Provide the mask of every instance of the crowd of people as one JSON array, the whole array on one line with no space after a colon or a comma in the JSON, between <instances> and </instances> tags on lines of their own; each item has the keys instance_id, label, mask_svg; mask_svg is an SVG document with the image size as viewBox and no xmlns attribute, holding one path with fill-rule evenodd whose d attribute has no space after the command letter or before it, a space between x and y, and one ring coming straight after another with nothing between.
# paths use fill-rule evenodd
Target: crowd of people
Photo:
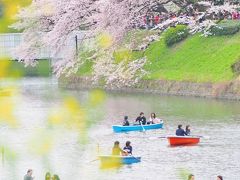
<instances>
[{"instance_id":1,"label":"crowd of people","mask_svg":"<svg viewBox=\"0 0 240 180\"><path fill-rule=\"evenodd\" d=\"M225 10L223 12L219 11L218 13L214 12L207 14L205 14L197 9L190 6L189 8L188 6L188 11L184 12L167 12L169 13L161 12L155 12L147 13L147 14L143 16L143 26L141 26L142 28L149 29L153 28L159 24L167 20L176 18L177 17L192 17L200 23L207 19L214 20L225 20L223 19L232 20L240 20L240 10L238 9L231 13Z\"/></svg>"},{"instance_id":2,"label":"crowd of people","mask_svg":"<svg viewBox=\"0 0 240 180\"><path fill-rule=\"evenodd\" d=\"M232 19L235 20L240 20L240 11L236 11L232 13Z\"/></svg>"},{"instance_id":3,"label":"crowd of people","mask_svg":"<svg viewBox=\"0 0 240 180\"><path fill-rule=\"evenodd\" d=\"M24 177L23 179L26 180L34 180L35 179L32 174L33 174L33 170L32 169L28 169L27 173ZM59 176L55 174L52 176L51 176L50 172L47 172L45 176L45 180L60 180Z\"/></svg>"},{"instance_id":4,"label":"crowd of people","mask_svg":"<svg viewBox=\"0 0 240 180\"><path fill-rule=\"evenodd\" d=\"M157 118L155 113L151 113L148 122L146 118L147 117L145 117L143 112L142 111L136 119L134 124L132 125L141 125L152 124L156 124L163 123L163 120L159 118ZM123 126L129 126L130 124L128 120L128 116L124 116Z\"/></svg>"},{"instance_id":5,"label":"crowd of people","mask_svg":"<svg viewBox=\"0 0 240 180\"><path fill-rule=\"evenodd\" d=\"M222 12L215 13L215 12L210 14L207 16L206 17L207 19L220 20L225 20L223 19L232 20L240 20L240 11L238 10L235 11L231 13L225 10Z\"/></svg>"},{"instance_id":6,"label":"crowd of people","mask_svg":"<svg viewBox=\"0 0 240 180\"><path fill-rule=\"evenodd\" d=\"M154 27L160 23L168 19L172 19L176 17L176 14L174 13L150 13L146 14L143 18L144 26L146 29L150 29Z\"/></svg>"}]
</instances>

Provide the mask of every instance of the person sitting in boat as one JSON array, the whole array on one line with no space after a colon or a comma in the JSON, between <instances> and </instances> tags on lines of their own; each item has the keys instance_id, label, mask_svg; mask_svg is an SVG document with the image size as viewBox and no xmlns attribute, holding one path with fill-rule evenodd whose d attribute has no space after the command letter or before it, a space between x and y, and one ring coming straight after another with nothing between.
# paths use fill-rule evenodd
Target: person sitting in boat
<instances>
[{"instance_id":1,"label":"person sitting in boat","mask_svg":"<svg viewBox=\"0 0 240 180\"><path fill-rule=\"evenodd\" d=\"M112 149L112 155L121 156L119 155L124 155L127 153L120 148L120 144L119 141L115 141L114 144L113 148Z\"/></svg>"},{"instance_id":2,"label":"person sitting in boat","mask_svg":"<svg viewBox=\"0 0 240 180\"><path fill-rule=\"evenodd\" d=\"M190 132L191 134L190 129L190 125L187 125L185 131L186 135L189 136L190 136Z\"/></svg>"},{"instance_id":3,"label":"person sitting in boat","mask_svg":"<svg viewBox=\"0 0 240 180\"><path fill-rule=\"evenodd\" d=\"M150 121L146 124L158 124L163 122L162 119L157 118L155 113L151 113L149 120Z\"/></svg>"},{"instance_id":4,"label":"person sitting in boat","mask_svg":"<svg viewBox=\"0 0 240 180\"><path fill-rule=\"evenodd\" d=\"M124 119L123 126L129 126L130 125L128 120L128 116L124 116Z\"/></svg>"},{"instance_id":5,"label":"person sitting in boat","mask_svg":"<svg viewBox=\"0 0 240 180\"><path fill-rule=\"evenodd\" d=\"M183 136L187 135L185 131L182 129L182 125L180 125L182 124L178 125L178 129L176 131L176 136Z\"/></svg>"},{"instance_id":6,"label":"person sitting in boat","mask_svg":"<svg viewBox=\"0 0 240 180\"><path fill-rule=\"evenodd\" d=\"M136 122L140 123L138 124L141 125L141 124L144 125L146 124L146 119L143 112L141 112L139 116L136 118Z\"/></svg>"},{"instance_id":7,"label":"person sitting in boat","mask_svg":"<svg viewBox=\"0 0 240 180\"><path fill-rule=\"evenodd\" d=\"M126 145L123 149L127 154L128 155L132 155L132 146L130 145L131 143L132 142L128 141L127 140Z\"/></svg>"}]
</instances>

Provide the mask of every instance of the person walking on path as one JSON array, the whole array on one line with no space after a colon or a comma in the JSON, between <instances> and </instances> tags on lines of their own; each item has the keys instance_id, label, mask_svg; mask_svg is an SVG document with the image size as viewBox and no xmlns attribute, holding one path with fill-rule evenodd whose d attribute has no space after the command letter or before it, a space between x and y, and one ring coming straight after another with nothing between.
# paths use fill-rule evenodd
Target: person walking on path
<instances>
[{"instance_id":1,"label":"person walking on path","mask_svg":"<svg viewBox=\"0 0 240 180\"><path fill-rule=\"evenodd\" d=\"M27 173L24 177L24 180L33 180L35 178L33 177L32 176L33 170L32 169L28 169Z\"/></svg>"},{"instance_id":2,"label":"person walking on path","mask_svg":"<svg viewBox=\"0 0 240 180\"><path fill-rule=\"evenodd\" d=\"M194 180L195 179L193 174L191 174L188 176L188 180Z\"/></svg>"}]
</instances>

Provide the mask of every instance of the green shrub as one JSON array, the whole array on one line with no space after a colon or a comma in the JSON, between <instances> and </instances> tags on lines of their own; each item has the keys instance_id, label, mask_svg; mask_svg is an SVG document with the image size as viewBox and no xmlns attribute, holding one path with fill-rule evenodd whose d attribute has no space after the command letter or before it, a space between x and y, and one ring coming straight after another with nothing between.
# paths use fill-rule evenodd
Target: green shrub
<instances>
[{"instance_id":1,"label":"green shrub","mask_svg":"<svg viewBox=\"0 0 240 180\"><path fill-rule=\"evenodd\" d=\"M224 0L214 0L214 5L223 5L224 4Z\"/></svg>"},{"instance_id":2,"label":"green shrub","mask_svg":"<svg viewBox=\"0 0 240 180\"><path fill-rule=\"evenodd\" d=\"M219 36L224 35L232 35L236 33L240 30L240 22L236 20L225 20L227 21L222 21L218 24L212 27L210 31L213 35Z\"/></svg>"},{"instance_id":3,"label":"green shrub","mask_svg":"<svg viewBox=\"0 0 240 180\"><path fill-rule=\"evenodd\" d=\"M167 46L170 46L176 43L181 41L187 37L189 32L188 31L187 27L184 25L177 25L176 27L172 27L167 30L164 34L164 39Z\"/></svg>"},{"instance_id":4,"label":"green shrub","mask_svg":"<svg viewBox=\"0 0 240 180\"><path fill-rule=\"evenodd\" d=\"M16 61L12 60L10 61L10 66L8 72L10 77L13 76L13 77L18 76L22 77L23 76L28 76L32 77L36 76L43 77L49 77L51 75L52 71L51 67L50 62L49 60L38 60L38 64L34 67L29 66L27 67L21 62Z\"/></svg>"}]
</instances>

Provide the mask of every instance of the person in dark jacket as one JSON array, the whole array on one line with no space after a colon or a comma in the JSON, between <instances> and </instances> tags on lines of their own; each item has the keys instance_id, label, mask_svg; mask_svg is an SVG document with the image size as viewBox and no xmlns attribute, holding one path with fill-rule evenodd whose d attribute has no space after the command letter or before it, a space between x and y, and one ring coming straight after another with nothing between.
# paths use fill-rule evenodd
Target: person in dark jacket
<instances>
[{"instance_id":1,"label":"person in dark jacket","mask_svg":"<svg viewBox=\"0 0 240 180\"><path fill-rule=\"evenodd\" d=\"M128 141L127 140L126 145L123 149L127 154L128 155L132 155L132 146L130 145L131 143L132 142Z\"/></svg>"},{"instance_id":2,"label":"person in dark jacket","mask_svg":"<svg viewBox=\"0 0 240 180\"><path fill-rule=\"evenodd\" d=\"M180 125L182 124L178 125L178 129L176 131L176 136L183 136L187 135L185 131L182 129L182 125Z\"/></svg>"},{"instance_id":3,"label":"person in dark jacket","mask_svg":"<svg viewBox=\"0 0 240 180\"><path fill-rule=\"evenodd\" d=\"M190 127L190 125L187 125L185 131L186 135L189 136L190 136L191 132Z\"/></svg>"},{"instance_id":4,"label":"person in dark jacket","mask_svg":"<svg viewBox=\"0 0 240 180\"><path fill-rule=\"evenodd\" d=\"M128 120L128 116L124 116L123 126L129 126L130 125Z\"/></svg>"},{"instance_id":5,"label":"person in dark jacket","mask_svg":"<svg viewBox=\"0 0 240 180\"><path fill-rule=\"evenodd\" d=\"M139 114L141 115L136 118L136 122L138 122L140 124L145 125L146 123L146 119L143 112L142 112Z\"/></svg>"}]
</instances>

